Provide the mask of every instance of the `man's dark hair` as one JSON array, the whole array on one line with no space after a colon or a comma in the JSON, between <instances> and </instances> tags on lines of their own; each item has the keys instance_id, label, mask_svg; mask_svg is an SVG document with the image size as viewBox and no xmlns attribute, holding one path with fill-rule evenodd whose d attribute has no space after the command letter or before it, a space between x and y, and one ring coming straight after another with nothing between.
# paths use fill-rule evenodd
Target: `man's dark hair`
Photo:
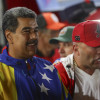
<instances>
[{"instance_id":1,"label":"man's dark hair","mask_svg":"<svg viewBox=\"0 0 100 100\"><path fill-rule=\"evenodd\" d=\"M47 24L45 19L42 14L41 14L37 16L37 23L39 27L40 30L46 29Z\"/></svg>"},{"instance_id":2,"label":"man's dark hair","mask_svg":"<svg viewBox=\"0 0 100 100\"><path fill-rule=\"evenodd\" d=\"M15 32L18 26L18 22L17 18L21 18L19 17L24 18L36 18L37 16L35 12L25 7L14 7L16 8L11 8L11 9L6 11L3 17L2 27L4 34L5 32L5 30L10 30L11 32Z\"/></svg>"}]
</instances>

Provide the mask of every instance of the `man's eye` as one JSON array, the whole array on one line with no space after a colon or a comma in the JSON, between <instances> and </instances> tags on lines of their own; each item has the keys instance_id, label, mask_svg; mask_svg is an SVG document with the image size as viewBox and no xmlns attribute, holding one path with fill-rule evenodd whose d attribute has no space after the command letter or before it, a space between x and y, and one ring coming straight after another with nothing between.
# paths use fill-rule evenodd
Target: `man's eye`
<instances>
[{"instance_id":1,"label":"man's eye","mask_svg":"<svg viewBox=\"0 0 100 100\"><path fill-rule=\"evenodd\" d=\"M39 30L35 30L33 31L37 33L38 31Z\"/></svg>"},{"instance_id":2,"label":"man's eye","mask_svg":"<svg viewBox=\"0 0 100 100\"><path fill-rule=\"evenodd\" d=\"M24 31L24 33L30 33L30 31Z\"/></svg>"}]
</instances>

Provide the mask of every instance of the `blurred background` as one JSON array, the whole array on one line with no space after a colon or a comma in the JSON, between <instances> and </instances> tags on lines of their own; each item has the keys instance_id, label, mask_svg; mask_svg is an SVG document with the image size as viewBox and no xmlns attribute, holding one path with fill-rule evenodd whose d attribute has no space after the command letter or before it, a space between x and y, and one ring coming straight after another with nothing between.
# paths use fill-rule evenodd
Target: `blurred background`
<instances>
[{"instance_id":1,"label":"blurred background","mask_svg":"<svg viewBox=\"0 0 100 100\"><path fill-rule=\"evenodd\" d=\"M0 53L3 47L6 43L6 40L2 32L2 27L1 27L3 15L5 11L11 8L20 6L22 7L26 7L36 12L37 14L37 15L43 12L51 12L55 13L58 17L60 21L66 23L66 25L70 26L71 25L75 25L80 22L87 20L98 20L96 19L100 20L100 0L0 0Z\"/></svg>"}]
</instances>

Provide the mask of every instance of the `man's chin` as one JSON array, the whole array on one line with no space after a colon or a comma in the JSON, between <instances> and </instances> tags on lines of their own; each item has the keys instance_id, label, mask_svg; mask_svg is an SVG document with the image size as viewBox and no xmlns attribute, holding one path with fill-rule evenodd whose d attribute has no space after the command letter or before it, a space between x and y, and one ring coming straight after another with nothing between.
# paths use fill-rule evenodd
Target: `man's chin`
<instances>
[{"instance_id":1,"label":"man's chin","mask_svg":"<svg viewBox=\"0 0 100 100\"><path fill-rule=\"evenodd\" d=\"M32 58L35 54L35 52L33 51L29 51L27 54L27 58Z\"/></svg>"},{"instance_id":2,"label":"man's chin","mask_svg":"<svg viewBox=\"0 0 100 100\"><path fill-rule=\"evenodd\" d=\"M60 57L63 58L61 57L66 57L66 55L65 54L61 54Z\"/></svg>"}]
</instances>

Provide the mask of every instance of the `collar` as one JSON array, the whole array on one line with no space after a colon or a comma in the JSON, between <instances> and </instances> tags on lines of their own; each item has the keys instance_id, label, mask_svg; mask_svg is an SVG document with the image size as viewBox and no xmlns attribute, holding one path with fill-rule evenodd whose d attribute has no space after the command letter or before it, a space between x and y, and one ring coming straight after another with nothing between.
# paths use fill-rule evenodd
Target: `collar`
<instances>
[{"instance_id":1,"label":"collar","mask_svg":"<svg viewBox=\"0 0 100 100\"><path fill-rule=\"evenodd\" d=\"M22 70L20 69L25 70L27 70L26 61L32 65L34 65L35 61L36 63L35 57L34 57L30 59L30 58L26 60L24 59L17 59L10 56L9 56L7 51L8 47L8 45L3 51L1 55L0 53L0 62L1 62L9 66L11 66L15 68L16 69Z\"/></svg>"}]
</instances>

